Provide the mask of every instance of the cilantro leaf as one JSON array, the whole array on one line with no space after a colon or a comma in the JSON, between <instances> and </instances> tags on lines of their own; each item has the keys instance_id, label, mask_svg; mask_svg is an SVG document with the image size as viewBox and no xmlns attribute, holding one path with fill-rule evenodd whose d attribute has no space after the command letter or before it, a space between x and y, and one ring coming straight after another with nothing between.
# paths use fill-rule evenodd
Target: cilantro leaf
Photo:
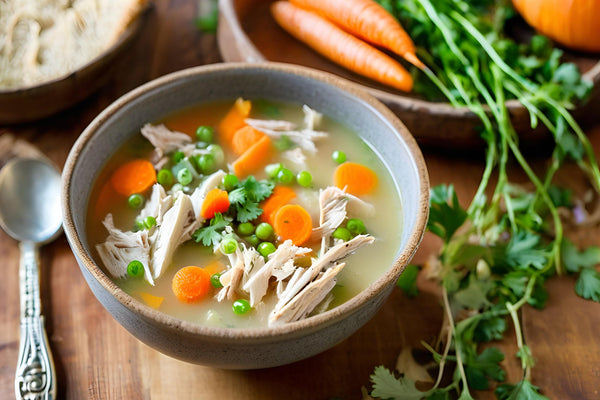
<instances>
[{"instance_id":1,"label":"cilantro leaf","mask_svg":"<svg viewBox=\"0 0 600 400\"><path fill-rule=\"evenodd\" d=\"M497 381L504 381L506 374L499 363L504 360L504 354L498 348L490 347L484 350L473 359L471 360L467 360L465 371L470 387L480 390L486 390L489 386L488 377Z\"/></svg>"},{"instance_id":2,"label":"cilantro leaf","mask_svg":"<svg viewBox=\"0 0 600 400\"><path fill-rule=\"evenodd\" d=\"M540 236L530 232L524 231L519 231L513 235L506 246L498 246L500 252L496 252L496 262L498 265L510 268L525 269L531 266L537 269L543 269L548 261L549 253L547 249L543 247Z\"/></svg>"},{"instance_id":3,"label":"cilantro leaf","mask_svg":"<svg viewBox=\"0 0 600 400\"><path fill-rule=\"evenodd\" d=\"M578 295L585 299L590 299L600 303L600 273L594 269L585 268L581 270L580 275L575 285L575 290Z\"/></svg>"},{"instance_id":4,"label":"cilantro leaf","mask_svg":"<svg viewBox=\"0 0 600 400\"><path fill-rule=\"evenodd\" d=\"M373 384L372 396L379 397L383 399L419 400L426 396L426 392L422 392L417 389L413 381L405 377L396 378L388 369L382 366L379 366L374 369L374 373L370 377Z\"/></svg>"},{"instance_id":5,"label":"cilantro leaf","mask_svg":"<svg viewBox=\"0 0 600 400\"><path fill-rule=\"evenodd\" d=\"M397 281L397 286L409 297L415 297L418 293L418 289L416 283L419 271L419 267L416 265L408 265L404 270L400 276Z\"/></svg>"},{"instance_id":6,"label":"cilantro leaf","mask_svg":"<svg viewBox=\"0 0 600 400\"><path fill-rule=\"evenodd\" d=\"M247 222L253 220L257 218L261 215L263 211L258 205L258 203L252 202L246 202L246 203L238 205L236 209L237 209L237 217L236 219L240 222Z\"/></svg>"},{"instance_id":7,"label":"cilantro leaf","mask_svg":"<svg viewBox=\"0 0 600 400\"><path fill-rule=\"evenodd\" d=\"M529 380L523 380L516 385L506 384L499 385L496 389L495 392L499 400L519 399L520 400L549 400L546 396L540 395L538 387L533 385Z\"/></svg>"},{"instance_id":8,"label":"cilantro leaf","mask_svg":"<svg viewBox=\"0 0 600 400\"><path fill-rule=\"evenodd\" d=\"M575 273L579 271L580 269L591 268L600 263L600 247L592 246L580 252L570 240L564 238L561 244L561 254L564 265L567 271Z\"/></svg>"},{"instance_id":9,"label":"cilantro leaf","mask_svg":"<svg viewBox=\"0 0 600 400\"><path fill-rule=\"evenodd\" d=\"M482 318L478 323L474 331L473 336L474 340L481 342L489 342L493 340L501 340L506 329L506 319L500 316L496 316L494 317L486 318Z\"/></svg>"},{"instance_id":10,"label":"cilantro leaf","mask_svg":"<svg viewBox=\"0 0 600 400\"><path fill-rule=\"evenodd\" d=\"M198 229L192 234L192 238L197 242L201 242L205 246L213 246L217 244L222 240L223 236L223 230L232 222L226 218L220 213L216 213L214 217L210 221L209 225Z\"/></svg>"},{"instance_id":11,"label":"cilantro leaf","mask_svg":"<svg viewBox=\"0 0 600 400\"><path fill-rule=\"evenodd\" d=\"M261 215L263 211L259 206L259 202L270 196L274 187L274 183L266 180L257 181L252 175L244 180L237 183L233 190L229 192L229 200L235 211L237 221L242 222L247 222L252 220Z\"/></svg>"},{"instance_id":12,"label":"cilantro leaf","mask_svg":"<svg viewBox=\"0 0 600 400\"><path fill-rule=\"evenodd\" d=\"M469 281L468 286L454 293L454 299L463 307L476 310L480 309L486 306L490 306L491 302L487 299L487 295L493 286L493 282L484 280L479 280L473 273L469 277Z\"/></svg>"},{"instance_id":13,"label":"cilantro leaf","mask_svg":"<svg viewBox=\"0 0 600 400\"><path fill-rule=\"evenodd\" d=\"M440 185L431 189L431 196L430 201L431 205L429 219L427 225L427 229L447 242L448 242L456 231L465 221L467 217L467 213L460 205L456 194L452 185Z\"/></svg>"}]
</instances>

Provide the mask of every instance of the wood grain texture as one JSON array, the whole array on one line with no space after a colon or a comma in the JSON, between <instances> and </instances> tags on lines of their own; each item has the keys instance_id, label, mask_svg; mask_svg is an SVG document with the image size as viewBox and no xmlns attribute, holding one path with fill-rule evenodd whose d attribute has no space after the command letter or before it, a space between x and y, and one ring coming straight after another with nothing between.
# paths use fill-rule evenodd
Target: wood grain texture
<instances>
[{"instance_id":1,"label":"wood grain texture","mask_svg":"<svg viewBox=\"0 0 600 400\"><path fill-rule=\"evenodd\" d=\"M410 299L395 290L375 318L348 339L322 354L287 366L257 371L227 371L184 363L160 354L138 341L113 320L91 293L83 279L65 238L61 236L57 241L42 248L42 293L49 337L58 369L59 398L69 400L92 399L162 400L213 399L361 399L360 388L369 384L369 376L377 364L393 368L397 356L405 346L420 347L421 339L432 343L436 338L443 318L437 286L420 277L421 295ZM198 12L195 1L157 0L140 36L129 53L117 64L118 73L97 93L72 109L42 121L16 126L0 126L0 132L33 143L58 165L63 165L70 147L87 124L107 105L122 94L148 80L185 67L221 61L214 35L199 33L192 23ZM579 299L573 293L573 279L557 278L548 283L550 294L547 310L541 311L525 308L523 312L526 339L537 361L532 380L553 400L599 398L600 378L600 336L597 331L600 321L600 305ZM0 399L14 399L13 382L18 350L19 297L18 292L18 252L16 242L0 231L0 259L3 265L0 289ZM483 168L481 156L469 153L427 151L425 155L433 185L441 183L453 183L461 200L466 203L474 193ZM504 365L512 382L518 381L520 372L513 335L509 333L505 341L497 344L507 355ZM413 261L422 263L439 249L439 242L428 234ZM600 228L590 228L577 235L577 243L600 245ZM586 129L600 155L600 125ZM576 172L566 169L559 179L572 182ZM493 399L491 392L477 392L477 399ZM544 164L544 160L532 158L532 163L538 168Z\"/></svg>"}]
</instances>

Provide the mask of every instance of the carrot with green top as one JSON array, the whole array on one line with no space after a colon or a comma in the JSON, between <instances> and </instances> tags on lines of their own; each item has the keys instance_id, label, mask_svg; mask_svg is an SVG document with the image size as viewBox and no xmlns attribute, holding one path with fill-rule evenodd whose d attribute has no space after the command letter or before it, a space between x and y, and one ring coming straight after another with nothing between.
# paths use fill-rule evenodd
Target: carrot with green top
<instances>
[{"instance_id":1,"label":"carrot with green top","mask_svg":"<svg viewBox=\"0 0 600 400\"><path fill-rule=\"evenodd\" d=\"M396 18L378 3L372 0L289 0L292 4L304 9L316 12L352 34L375 45L388 49L402 57L419 68L424 68L423 63L417 58L414 43Z\"/></svg>"},{"instance_id":2,"label":"carrot with green top","mask_svg":"<svg viewBox=\"0 0 600 400\"><path fill-rule=\"evenodd\" d=\"M238 156L242 154L254 144L260 140L265 134L254 128L248 125L246 125L235 132L232 139L231 144L232 149L234 153Z\"/></svg>"},{"instance_id":3,"label":"carrot with green top","mask_svg":"<svg viewBox=\"0 0 600 400\"><path fill-rule=\"evenodd\" d=\"M401 64L379 50L365 42L344 31L333 23L313 12L302 9L286 1L276 1L271 6L271 13L279 25L289 33L312 48L319 53L347 69L391 87L407 92L412 91L413 81L411 76Z\"/></svg>"},{"instance_id":4,"label":"carrot with green top","mask_svg":"<svg viewBox=\"0 0 600 400\"><path fill-rule=\"evenodd\" d=\"M142 193L157 181L156 172L153 165L149 161L142 159L135 159L120 166L112 175L110 181L114 189L119 193L126 196L138 193Z\"/></svg>"},{"instance_id":5,"label":"carrot with green top","mask_svg":"<svg viewBox=\"0 0 600 400\"><path fill-rule=\"evenodd\" d=\"M340 189L344 189L349 193L358 196L372 192L376 186L378 181L377 174L369 168L361 164L350 162L344 162L338 166L334 172L334 185Z\"/></svg>"},{"instance_id":6,"label":"carrot with green top","mask_svg":"<svg viewBox=\"0 0 600 400\"><path fill-rule=\"evenodd\" d=\"M216 213L223 213L227 211L230 205L230 203L227 191L222 190L218 188L215 188L209 191L208 191L202 204L200 214L205 219L212 219Z\"/></svg>"},{"instance_id":7,"label":"carrot with green top","mask_svg":"<svg viewBox=\"0 0 600 400\"><path fill-rule=\"evenodd\" d=\"M180 269L174 276L172 282L172 290L178 300L187 303L193 303L202 300L208 293L210 289L210 273L198 266L187 266Z\"/></svg>"},{"instance_id":8,"label":"carrot with green top","mask_svg":"<svg viewBox=\"0 0 600 400\"><path fill-rule=\"evenodd\" d=\"M275 215L273 222L273 227L275 232L282 241L291 240L293 244L298 246L303 244L310 238L312 230L312 220L310 215L302 206L295 204L287 204L280 208Z\"/></svg>"},{"instance_id":9,"label":"carrot with green top","mask_svg":"<svg viewBox=\"0 0 600 400\"><path fill-rule=\"evenodd\" d=\"M246 125L245 120L250 115L251 107L251 101L238 98L226 115L219 124L218 128L218 132L221 144L226 146L230 146L235 132Z\"/></svg>"},{"instance_id":10,"label":"carrot with green top","mask_svg":"<svg viewBox=\"0 0 600 400\"><path fill-rule=\"evenodd\" d=\"M238 178L244 178L250 174L258 170L262 167L267 164L271 157L273 152L273 148L271 140L266 134L249 148L232 163L232 167L235 174Z\"/></svg>"},{"instance_id":11,"label":"carrot with green top","mask_svg":"<svg viewBox=\"0 0 600 400\"><path fill-rule=\"evenodd\" d=\"M296 192L289 187L285 186L276 186L273 190L272 194L267 199L263 201L260 207L263 211L259 218L261 222L266 222L273 225L273 220L276 212L283 206L287 204L291 200L296 197Z\"/></svg>"}]
</instances>

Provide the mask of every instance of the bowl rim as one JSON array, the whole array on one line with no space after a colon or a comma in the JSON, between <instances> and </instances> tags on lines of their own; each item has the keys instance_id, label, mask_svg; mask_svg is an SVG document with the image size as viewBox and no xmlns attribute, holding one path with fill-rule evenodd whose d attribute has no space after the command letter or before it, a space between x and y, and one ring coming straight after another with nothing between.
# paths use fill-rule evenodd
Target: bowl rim
<instances>
[{"instance_id":1,"label":"bowl rim","mask_svg":"<svg viewBox=\"0 0 600 400\"><path fill-rule=\"evenodd\" d=\"M394 284L396 279L413 256L423 238L429 213L429 179L426 164L416 140L396 115L377 99L344 79L329 73L291 64L277 63L219 63L194 67L171 73L148 82L121 96L100 113L86 128L75 142L68 156L63 169L62 190L63 225L66 236L79 262L104 289L123 306L143 318L154 321L164 328L171 329L208 340L212 339L236 341L242 339L250 340L257 343L268 341L274 337L292 337L312 332L336 323L345 316L357 313L363 304L374 298L378 292ZM244 328L223 328L206 326L180 319L150 307L126 293L94 262L78 235L71 209L71 179L80 154L99 128L124 105L130 101L170 83L201 74L221 73L231 70L256 70L256 69L302 76L338 88L358 98L379 113L396 131L414 162L419 185L418 192L419 211L413 228L404 247L396 257L388 269L376 280L352 298L340 305L312 317L274 327Z\"/></svg>"}]
</instances>

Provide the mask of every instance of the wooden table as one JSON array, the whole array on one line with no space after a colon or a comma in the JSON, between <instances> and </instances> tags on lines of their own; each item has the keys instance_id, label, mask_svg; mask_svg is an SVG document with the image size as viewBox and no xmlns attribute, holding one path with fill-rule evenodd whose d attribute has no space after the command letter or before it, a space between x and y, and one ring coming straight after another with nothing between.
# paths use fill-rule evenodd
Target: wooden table
<instances>
[{"instance_id":1,"label":"wooden table","mask_svg":"<svg viewBox=\"0 0 600 400\"><path fill-rule=\"evenodd\" d=\"M373 320L348 339L326 352L295 364L266 370L246 371L229 371L188 364L164 356L138 341L113 320L91 293L84 281L64 236L42 249L42 292L48 332L58 371L59 399L328 399L333 398L360 399L362 386L370 387L369 376L377 364L393 368L397 356L405 346L420 347L421 340L434 341L443 318L437 287L423 278L419 282L422 294L411 299L396 290ZM201 33L193 26L198 7L197 2L157 0L141 34L126 57L119 61L118 72L103 89L76 107L46 120L18 126L0 127L0 133L33 143L59 166L63 165L70 148L82 130L101 110L120 95L146 81L182 68L221 61L214 35ZM600 399L600 305L580 299L573 293L574 278L551 279L547 285L550 295L546 309L538 311L525 307L523 314L525 337L538 361L533 371L533 380L551 399ZM18 270L19 255L16 242L2 232L0 236L0 257L3 261L0 287L0 399L14 398L13 382L19 343L18 333L19 311ZM479 158L471 156L442 154L425 150L432 184L453 183L464 203L470 199L480 178L483 165ZM511 383L519 380L518 361L513 357L515 346L509 333L506 341L499 344L508 356L504 363ZM438 250L439 242L427 235L414 261L420 263ZM595 228L580 233L578 243L599 245L599 230ZM585 128L600 155L600 125ZM478 398L494 398L489 392L476 393ZM565 179L572 179L568 172Z\"/></svg>"}]
</instances>

